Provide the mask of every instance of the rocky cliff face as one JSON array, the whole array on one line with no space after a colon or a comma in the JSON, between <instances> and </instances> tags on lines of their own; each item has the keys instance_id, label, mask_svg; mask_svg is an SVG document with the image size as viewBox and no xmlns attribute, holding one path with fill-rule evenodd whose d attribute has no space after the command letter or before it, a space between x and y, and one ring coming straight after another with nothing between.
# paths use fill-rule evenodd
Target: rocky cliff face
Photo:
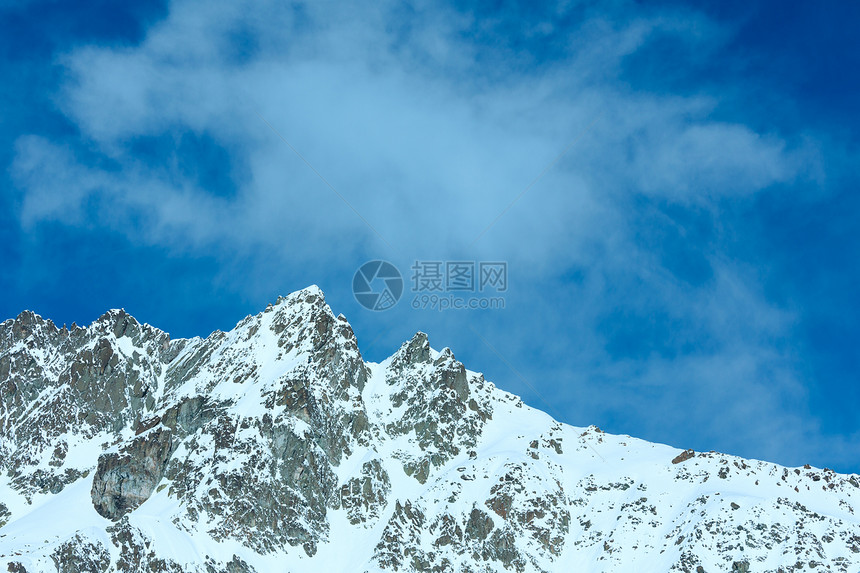
<instances>
[{"instance_id":1,"label":"rocky cliff face","mask_svg":"<svg viewBox=\"0 0 860 573\"><path fill-rule=\"evenodd\" d=\"M314 286L281 299L256 316L247 317L228 333L217 332L204 339L176 340L120 311L111 311L86 328L61 329L31 312L0 324L0 570L17 571L368 571L784 571L808 569L855 572L860 566L859 477L809 467L791 468L714 453L692 452L560 424L466 369L448 349L436 352L420 332L382 364L364 363L348 322L333 314Z\"/></svg>"}]
</instances>

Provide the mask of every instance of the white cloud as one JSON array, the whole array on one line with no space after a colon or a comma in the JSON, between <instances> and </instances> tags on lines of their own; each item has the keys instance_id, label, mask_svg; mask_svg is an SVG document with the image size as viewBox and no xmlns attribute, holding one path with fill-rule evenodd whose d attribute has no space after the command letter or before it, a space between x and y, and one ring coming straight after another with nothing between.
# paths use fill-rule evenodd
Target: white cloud
<instances>
[{"instance_id":1,"label":"white cloud","mask_svg":"<svg viewBox=\"0 0 860 573\"><path fill-rule=\"evenodd\" d=\"M710 208L723 197L742 200L760 189L799 177L802 154L780 137L709 118L721 94L682 95L633 93L620 79L621 62L656 35L669 34L704 52L721 41L726 31L697 13L636 14L636 6L620 2L609 15L587 10L584 22L569 34L557 60L535 70L489 42L478 45L462 35L471 26L491 36L497 24L474 15L419 6L408 20L391 5L260 3L251 9L239 3L173 0L167 19L155 25L138 47L82 47L60 58L68 76L57 102L81 132L82 145L115 166L108 170L81 162L72 149L33 136L21 139L12 173L23 192L22 223L27 227L46 221L105 226L141 244L165 246L182 253L216 249L226 259L262 249L278 261L309 261L336 268L381 255L407 264L413 258L473 257L506 258L522 277L521 289L539 291L560 268L579 267L589 276L577 292L584 304L547 332L532 311L513 314L519 325L505 336L560 341L547 360L560 358L573 339L584 344L578 358L563 365L624 388L626 380L637 385L616 395L600 391L584 404L605 400L607 410L637 407L642 400L667 413L640 423L690 428L691 419L708 427L695 429L714 437L739 426L770 455L784 455L786 450L764 444L772 420L790 419L784 397L802 394L783 349L773 341L791 331L792 318L769 304L751 274L717 252L702 252L716 277L703 287L690 288L660 264L659 254L641 250L634 234L634 198L645 197ZM661 312L693 321L714 347L672 361L656 356L633 363L608 356L595 329L601 317L622 299L645 314ZM165 165L143 160L133 152L136 139L186 131L207 135L248 166L233 195L217 198ZM390 253L352 211L256 116L260 113L397 249ZM582 135L573 148L472 247L473 240L571 141ZM695 416L677 411L679 393L693 397ZM532 36L559 34L552 21L535 23Z\"/></svg>"}]
</instances>

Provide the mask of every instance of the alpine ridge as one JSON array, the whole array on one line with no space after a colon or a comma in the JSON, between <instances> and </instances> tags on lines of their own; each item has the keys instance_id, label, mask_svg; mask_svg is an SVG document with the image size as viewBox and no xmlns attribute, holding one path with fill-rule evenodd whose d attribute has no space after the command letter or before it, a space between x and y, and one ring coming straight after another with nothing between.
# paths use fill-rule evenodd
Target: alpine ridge
<instances>
[{"instance_id":1,"label":"alpine ridge","mask_svg":"<svg viewBox=\"0 0 860 573\"><path fill-rule=\"evenodd\" d=\"M109 311L88 327L61 328L29 311L0 324L0 571L19 572L391 572L784 572L807 570L858 573L860 565L860 477L807 466L792 468L711 452L694 452L560 423L463 367L449 349L434 350L420 332L382 363L364 362L349 322L331 311L320 288L313 286L283 297L227 332L216 331L207 338L175 339L119 310Z\"/></svg>"}]
</instances>

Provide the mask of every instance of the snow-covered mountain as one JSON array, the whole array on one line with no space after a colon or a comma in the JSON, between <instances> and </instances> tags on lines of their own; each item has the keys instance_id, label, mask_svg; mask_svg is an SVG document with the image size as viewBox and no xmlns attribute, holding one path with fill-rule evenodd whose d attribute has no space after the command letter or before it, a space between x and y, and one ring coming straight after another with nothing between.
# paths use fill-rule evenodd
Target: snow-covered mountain
<instances>
[{"instance_id":1,"label":"snow-covered mountain","mask_svg":"<svg viewBox=\"0 0 860 573\"><path fill-rule=\"evenodd\" d=\"M860 570L860 477L808 467L790 468L711 452L698 453L562 424L464 368L447 348L436 352L420 332L383 363L364 363L347 320L332 313L318 287L311 287L278 300L259 315L246 317L231 332L180 341L119 311L110 311L87 328L60 328L29 311L0 325L0 570L15 572L193 571L198 572L533 571L606 572Z\"/></svg>"}]
</instances>

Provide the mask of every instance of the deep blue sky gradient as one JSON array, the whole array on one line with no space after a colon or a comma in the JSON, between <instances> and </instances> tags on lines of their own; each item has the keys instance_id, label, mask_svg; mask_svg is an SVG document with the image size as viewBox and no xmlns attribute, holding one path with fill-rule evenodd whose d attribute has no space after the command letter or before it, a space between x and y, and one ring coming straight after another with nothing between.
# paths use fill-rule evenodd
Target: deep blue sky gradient
<instances>
[{"instance_id":1,"label":"deep blue sky gradient","mask_svg":"<svg viewBox=\"0 0 860 573\"><path fill-rule=\"evenodd\" d=\"M138 126L121 106L105 125L93 121L103 86L131 82L141 93L171 79L170 74L113 79L93 53L122 58L145 52L147 38L184 12L215 10L210 3L31 2L0 6L0 251L0 319L29 308L59 323L87 324L109 308L120 307L178 337L226 329L278 296L314 283L322 286L335 312L347 314L367 358L380 361L418 329L429 332L434 347L450 346L466 365L567 422L703 450L712 449L794 465L807 463L860 472L860 307L858 138L860 134L860 45L855 38L860 6L845 2L690 2L577 4L567 8L523 2L455 2L447 6L395 5L366 13L370 35L345 46L313 43L328 32L343 38L352 27L296 4L282 33L290 41L275 47L244 20L203 37L219 37L215 56L176 49L175 60L200 57L200 69L217 64L214 76L248 72L282 59L293 71L281 80L272 75L272 95L224 95L231 110L258 96L255 104L396 248L385 246L265 125L251 125L246 139L234 136L240 121L193 118L194 104ZM505 311L419 312L404 302L387 313L370 313L355 303L349 290L354 269L374 257L394 260L405 274L412 259L498 259L510 261L511 286ZM708 154L675 159L647 154L660 146L661 113L682 126L740 127L728 134L776 150L798 174L758 178L759 155L710 168ZM130 201L103 188L119 181L163 184L161 199L191 188L211 202L213 235L169 223L172 212ZM50 158L68 157L67 173L101 173L107 180L60 210L33 211L30 201L67 195L69 182L42 165L30 177L20 175L32 142ZM494 132L513 142L508 164L524 163L494 196L497 180L469 162L432 155L460 140L482 160L473 142L491 142ZM438 102L496 102L508 97L512 109L500 128L478 104L446 133L415 136ZM472 239L595 117L587 91L637 107L609 106L594 128L473 246ZM283 213L283 233L236 217L255 186L270 188L273 212ZM651 19L675 23L612 59L616 31ZM389 146L415 152L380 173L337 149L386 153ZM455 21L445 51L417 41L436 21ZM257 161L271 157L289 176L268 185ZM409 187L434 182L441 172L466 192ZM293 74L307 82L308 101L283 87ZM571 186L588 185L589 199L570 207ZM540 114L553 108L571 111L558 125ZM472 201L489 205L473 217L457 218ZM437 234L411 243L409 226ZM513 370L470 330L474 328L503 355ZM318 141L299 128L305 120L321 134ZM447 212L436 203L464 197ZM652 175L648 164L676 166ZM162 72L176 63L152 58ZM200 102L215 96L204 86Z\"/></svg>"}]
</instances>

